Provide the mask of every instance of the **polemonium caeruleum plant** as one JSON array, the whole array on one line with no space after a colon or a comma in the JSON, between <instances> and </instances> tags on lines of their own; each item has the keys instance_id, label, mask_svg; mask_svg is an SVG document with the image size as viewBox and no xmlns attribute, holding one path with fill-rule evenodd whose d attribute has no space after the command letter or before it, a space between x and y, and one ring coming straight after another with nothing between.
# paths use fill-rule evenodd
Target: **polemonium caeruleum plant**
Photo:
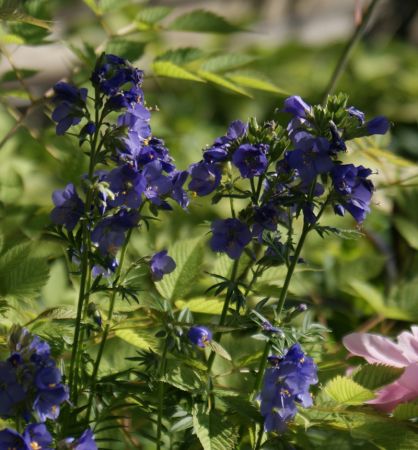
<instances>
[{"instance_id":1,"label":"polemonium caeruleum plant","mask_svg":"<svg viewBox=\"0 0 418 450\"><path fill-rule=\"evenodd\" d=\"M285 305L294 270L306 264L301 255L306 238L312 230L322 236L340 231L321 222L327 209L338 215L350 215L360 226L370 209L374 189L371 169L349 163L348 140L387 132L390 123L381 116L366 122L364 113L349 105L346 95L329 96L325 105L311 105L296 95L286 99L277 112L290 120L285 128L271 120L259 125L255 119L232 122L226 133L204 150L202 159L183 171L178 171L163 141L151 134L151 112L142 93L142 72L117 55L102 54L91 76L92 90L60 82L55 87L53 118L57 134L71 133L88 159L88 173L53 193L52 234L65 244L74 277L80 282L74 331L67 362L58 366L47 343L19 328L11 332L11 356L0 364L0 416L16 423L0 432L0 442L5 448L40 449L47 448L95 449L103 432L122 428L128 408L148 426L146 436L158 448L194 448L197 438L204 448L217 442L218 448L260 448L267 439L286 444L298 411L315 404L311 389L318 384L317 365L308 353L321 339L325 329L317 324L295 327L293 320L308 309L304 303ZM209 246L215 253L224 253L232 262L228 275L211 274L217 281L207 291L225 299L219 319L195 320L188 308L174 308L171 298L157 296L140 311L155 340L140 342L144 349L130 359L134 367L102 373L101 367L112 332L129 339L139 339L135 333L123 335L123 328L114 328L116 300L138 301L142 288L129 284L129 273L138 268L145 269L144 286L161 282L177 268L174 259L164 248L125 267L131 234L144 231L160 213L172 213L174 202L186 210L190 202L185 185L195 198L211 195L214 204L226 201L231 216L214 220L210 228ZM231 339L250 334L259 340L257 350L250 360L236 363L220 342L224 334L231 334ZM254 286L266 271L282 266L286 274L280 291L261 299ZM246 384L240 395L222 383L219 358L231 364L236 383ZM94 301L99 294L107 297L107 314ZM219 419L224 413L229 421Z\"/></svg>"}]
</instances>

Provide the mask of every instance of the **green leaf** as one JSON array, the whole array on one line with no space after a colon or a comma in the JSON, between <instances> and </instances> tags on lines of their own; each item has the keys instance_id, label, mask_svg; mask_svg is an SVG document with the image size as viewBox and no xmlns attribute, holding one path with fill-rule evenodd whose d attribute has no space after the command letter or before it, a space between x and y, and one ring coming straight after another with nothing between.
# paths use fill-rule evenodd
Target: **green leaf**
<instances>
[{"instance_id":1,"label":"green leaf","mask_svg":"<svg viewBox=\"0 0 418 450\"><path fill-rule=\"evenodd\" d=\"M415 163L395 154L390 151L373 146L366 146L362 151L362 153L369 157L374 163L376 161L376 157L381 158L396 166L408 168L415 167Z\"/></svg>"},{"instance_id":2,"label":"green leaf","mask_svg":"<svg viewBox=\"0 0 418 450\"><path fill-rule=\"evenodd\" d=\"M144 350L148 350L150 349L156 351L158 347L156 339L152 337L149 333L139 333L130 329L115 329L115 335L121 339L134 346L140 349Z\"/></svg>"},{"instance_id":3,"label":"green leaf","mask_svg":"<svg viewBox=\"0 0 418 450\"><path fill-rule=\"evenodd\" d=\"M100 0L100 6L101 10L105 13L108 13L113 11L117 11L124 7L124 6L128 5L132 3L132 0Z\"/></svg>"},{"instance_id":4,"label":"green leaf","mask_svg":"<svg viewBox=\"0 0 418 450\"><path fill-rule=\"evenodd\" d=\"M173 258L176 263L176 268L174 272L164 276L162 280L156 283L156 288L163 297L169 300L175 300L184 297L193 285L194 282L202 272L201 264L203 257L203 253L202 238L193 239L180 241L168 248L168 254Z\"/></svg>"},{"instance_id":5,"label":"green leaf","mask_svg":"<svg viewBox=\"0 0 418 450\"><path fill-rule=\"evenodd\" d=\"M215 264L214 265L211 271L213 273L220 276L227 278L229 278L231 274L234 262L228 255L224 254L221 254L216 256Z\"/></svg>"},{"instance_id":6,"label":"green leaf","mask_svg":"<svg viewBox=\"0 0 418 450\"><path fill-rule=\"evenodd\" d=\"M262 423L262 417L260 413L258 408L255 407L253 403L244 398L240 396L232 396L226 395L228 396L221 396L221 400L233 411L246 418L258 423Z\"/></svg>"},{"instance_id":7,"label":"green leaf","mask_svg":"<svg viewBox=\"0 0 418 450\"><path fill-rule=\"evenodd\" d=\"M373 390L390 383L394 381L401 376L404 370L403 368L398 368L375 364L366 364L361 367L353 376L353 380L357 383L368 389Z\"/></svg>"},{"instance_id":8,"label":"green leaf","mask_svg":"<svg viewBox=\"0 0 418 450\"><path fill-rule=\"evenodd\" d=\"M156 60L152 65L154 73L159 76L183 79L201 82L204 82L204 80L191 72L169 61Z\"/></svg>"},{"instance_id":9,"label":"green leaf","mask_svg":"<svg viewBox=\"0 0 418 450\"><path fill-rule=\"evenodd\" d=\"M95 14L99 16L102 15L103 11L102 10L99 6L95 0L83 0L83 1Z\"/></svg>"},{"instance_id":10,"label":"green leaf","mask_svg":"<svg viewBox=\"0 0 418 450\"><path fill-rule=\"evenodd\" d=\"M21 45L25 43L25 40L20 36L16 34L7 33L5 34L0 34L0 42L4 44L14 44Z\"/></svg>"},{"instance_id":11,"label":"green leaf","mask_svg":"<svg viewBox=\"0 0 418 450\"><path fill-rule=\"evenodd\" d=\"M205 71L212 72L220 72L233 69L248 64L256 59L249 55L237 53L232 53L230 54L220 55L208 59L202 64L201 69Z\"/></svg>"},{"instance_id":12,"label":"green leaf","mask_svg":"<svg viewBox=\"0 0 418 450\"><path fill-rule=\"evenodd\" d=\"M181 66L185 65L190 62L200 59L204 56L204 52L200 49L193 47L183 47L185 48L171 49L160 55L154 61L169 61L176 65Z\"/></svg>"},{"instance_id":13,"label":"green leaf","mask_svg":"<svg viewBox=\"0 0 418 450\"><path fill-rule=\"evenodd\" d=\"M230 355L218 342L212 341L211 341L209 345L209 346L211 349L213 351L219 356L228 361L232 361L232 359Z\"/></svg>"},{"instance_id":14,"label":"green leaf","mask_svg":"<svg viewBox=\"0 0 418 450\"><path fill-rule=\"evenodd\" d=\"M261 73L254 71L236 71L225 74L227 78L238 84L246 87L265 91L275 93L282 95L289 95L286 91L278 87L273 83L269 80Z\"/></svg>"},{"instance_id":15,"label":"green leaf","mask_svg":"<svg viewBox=\"0 0 418 450\"><path fill-rule=\"evenodd\" d=\"M157 6L153 7L143 8L138 14L135 19L135 21L141 24L154 25L162 20L172 12L172 8L165 6Z\"/></svg>"},{"instance_id":16,"label":"green leaf","mask_svg":"<svg viewBox=\"0 0 418 450\"><path fill-rule=\"evenodd\" d=\"M30 243L23 243L11 248L0 256L0 295L4 296L25 297L33 294L40 290L47 281L49 276L49 269L45 259L33 256L33 245Z\"/></svg>"},{"instance_id":17,"label":"green leaf","mask_svg":"<svg viewBox=\"0 0 418 450\"><path fill-rule=\"evenodd\" d=\"M240 31L240 29L234 25L230 24L226 19L212 12L205 10L196 10L177 17L171 24L167 27L172 30L197 32L220 33L230 33Z\"/></svg>"},{"instance_id":18,"label":"green leaf","mask_svg":"<svg viewBox=\"0 0 418 450\"><path fill-rule=\"evenodd\" d=\"M418 418L418 401L414 401L416 402L405 403L399 404L395 409L393 412L393 417L399 420L403 420L416 419Z\"/></svg>"},{"instance_id":19,"label":"green leaf","mask_svg":"<svg viewBox=\"0 0 418 450\"><path fill-rule=\"evenodd\" d=\"M184 365L179 365L178 362L170 362L167 369L166 373L162 381L176 387L181 390L188 392L192 392L196 393L200 391L203 387L202 379L197 371L191 368Z\"/></svg>"},{"instance_id":20,"label":"green leaf","mask_svg":"<svg viewBox=\"0 0 418 450\"><path fill-rule=\"evenodd\" d=\"M146 43L142 42L134 41L121 38L113 38L108 44L106 48L106 52L109 53L114 54L127 59L132 62L136 61L143 55Z\"/></svg>"},{"instance_id":21,"label":"green leaf","mask_svg":"<svg viewBox=\"0 0 418 450\"><path fill-rule=\"evenodd\" d=\"M204 450L231 450L236 448L238 436L238 428L230 423L232 422L223 419L218 413L212 412L207 414L203 406L200 404L195 406L193 413L193 423L196 434Z\"/></svg>"},{"instance_id":22,"label":"green leaf","mask_svg":"<svg viewBox=\"0 0 418 450\"><path fill-rule=\"evenodd\" d=\"M324 389L325 393L328 395L338 403L345 405L360 405L369 400L374 399L374 393L347 377L337 376L327 383Z\"/></svg>"},{"instance_id":23,"label":"green leaf","mask_svg":"<svg viewBox=\"0 0 418 450\"><path fill-rule=\"evenodd\" d=\"M245 89L241 88L235 84L223 77L219 75L214 73L201 70L198 70L197 73L200 77L213 83L221 86L227 89L245 96L252 98L252 97Z\"/></svg>"},{"instance_id":24,"label":"green leaf","mask_svg":"<svg viewBox=\"0 0 418 450\"><path fill-rule=\"evenodd\" d=\"M180 309L187 308L192 312L208 314L213 314L217 315L221 314L223 307L223 301L216 298L199 297L188 300L175 300L175 306Z\"/></svg>"},{"instance_id":25,"label":"green leaf","mask_svg":"<svg viewBox=\"0 0 418 450\"><path fill-rule=\"evenodd\" d=\"M398 216L393 218L396 227L399 232L402 236L413 249L418 250L418 227L414 223L407 219L400 216Z\"/></svg>"},{"instance_id":26,"label":"green leaf","mask_svg":"<svg viewBox=\"0 0 418 450\"><path fill-rule=\"evenodd\" d=\"M0 20L20 22L20 23L33 25L47 30L51 30L51 23L47 21L37 18L27 14L23 9L23 2L16 0L3 0L0 5Z\"/></svg>"},{"instance_id":27,"label":"green leaf","mask_svg":"<svg viewBox=\"0 0 418 450\"><path fill-rule=\"evenodd\" d=\"M17 74L15 70L11 70L6 72L0 77L0 81L2 82L6 82L15 81L19 79ZM23 78L28 78L38 73L39 71L31 69L25 69L19 68L18 71L20 77Z\"/></svg>"}]
</instances>

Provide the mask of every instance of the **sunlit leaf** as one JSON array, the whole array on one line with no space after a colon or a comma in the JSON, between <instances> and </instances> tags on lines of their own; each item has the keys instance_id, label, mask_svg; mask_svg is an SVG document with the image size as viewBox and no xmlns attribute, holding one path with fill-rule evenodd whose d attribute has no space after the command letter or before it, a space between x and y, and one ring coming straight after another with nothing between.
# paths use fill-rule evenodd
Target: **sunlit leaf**
<instances>
[{"instance_id":1,"label":"sunlit leaf","mask_svg":"<svg viewBox=\"0 0 418 450\"><path fill-rule=\"evenodd\" d=\"M204 10L196 10L177 17L173 22L171 22L168 28L172 30L200 32L219 33L228 33L240 31L241 29L232 24L222 17L212 12Z\"/></svg>"}]
</instances>

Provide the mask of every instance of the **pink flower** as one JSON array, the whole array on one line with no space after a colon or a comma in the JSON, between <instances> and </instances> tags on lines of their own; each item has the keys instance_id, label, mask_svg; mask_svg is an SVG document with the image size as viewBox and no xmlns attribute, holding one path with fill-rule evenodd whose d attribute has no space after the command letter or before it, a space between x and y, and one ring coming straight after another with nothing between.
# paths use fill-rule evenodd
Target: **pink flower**
<instances>
[{"instance_id":1,"label":"pink flower","mask_svg":"<svg viewBox=\"0 0 418 450\"><path fill-rule=\"evenodd\" d=\"M406 368L398 380L386 386L377 392L377 397L367 403L375 405L379 409L386 412L390 412L400 403L418 399L418 326L411 326L412 333L407 331L402 332L397 338L397 344L385 337L373 334L359 333L353 333L344 337L343 342L344 346L349 350L352 355L364 357L369 364L380 364L400 368Z\"/></svg>"}]
</instances>

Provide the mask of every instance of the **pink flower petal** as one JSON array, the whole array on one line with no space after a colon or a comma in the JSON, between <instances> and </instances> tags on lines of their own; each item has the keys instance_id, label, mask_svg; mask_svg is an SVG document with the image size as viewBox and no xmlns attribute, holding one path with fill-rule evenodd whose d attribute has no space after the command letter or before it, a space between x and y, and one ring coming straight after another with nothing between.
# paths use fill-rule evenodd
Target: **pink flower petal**
<instances>
[{"instance_id":1,"label":"pink flower petal","mask_svg":"<svg viewBox=\"0 0 418 450\"><path fill-rule=\"evenodd\" d=\"M418 362L418 337L416 337L411 333L407 331L403 331L397 338L399 347L400 347L404 355L410 363Z\"/></svg>"},{"instance_id":2,"label":"pink flower petal","mask_svg":"<svg viewBox=\"0 0 418 450\"><path fill-rule=\"evenodd\" d=\"M395 367L406 367L409 363L408 359L402 354L402 349L396 344L389 339L382 336L372 334L360 333L353 333L343 337L343 345L354 355L360 356L365 358L367 362L387 365Z\"/></svg>"},{"instance_id":3,"label":"pink flower petal","mask_svg":"<svg viewBox=\"0 0 418 450\"><path fill-rule=\"evenodd\" d=\"M368 404L372 404L378 409L387 412L391 412L399 403L403 403L408 401L412 401L418 398L418 362L407 367L401 377L396 381L385 387L377 392L377 397L374 399L367 402Z\"/></svg>"}]
</instances>

